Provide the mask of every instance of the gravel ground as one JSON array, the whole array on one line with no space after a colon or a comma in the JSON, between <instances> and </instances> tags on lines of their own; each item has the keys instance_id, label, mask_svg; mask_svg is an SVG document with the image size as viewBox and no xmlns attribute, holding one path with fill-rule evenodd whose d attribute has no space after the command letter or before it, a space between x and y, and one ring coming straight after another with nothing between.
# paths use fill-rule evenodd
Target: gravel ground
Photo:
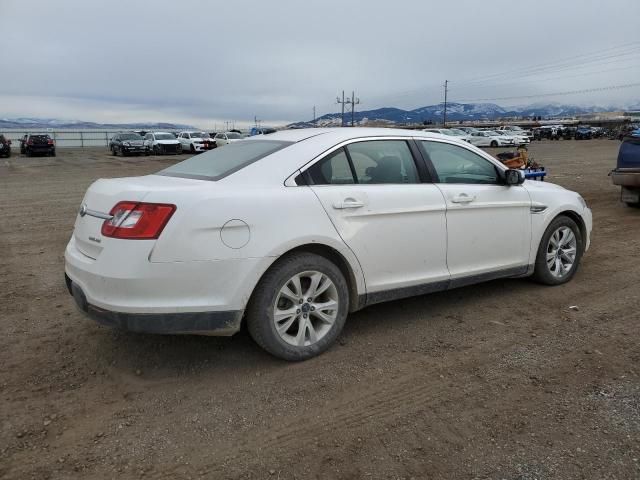
<instances>
[{"instance_id":1,"label":"gravel ground","mask_svg":"<svg viewBox=\"0 0 640 480\"><path fill-rule=\"evenodd\" d=\"M0 167L0 479L137 478L411 479L640 479L640 313L640 210L624 207L606 174L614 165L619 143L615 140L536 142L530 153L550 170L549 180L580 192L594 211L593 243L572 283L558 287L543 287L524 280L504 280L370 307L351 316L338 343L324 355L301 364L283 363L260 350L244 332L230 338L136 335L105 329L84 318L76 309L63 283L63 254L82 195L94 178L149 174L179 159L175 157L111 158L105 150L59 150L56 158L13 157Z\"/></svg>"}]
</instances>

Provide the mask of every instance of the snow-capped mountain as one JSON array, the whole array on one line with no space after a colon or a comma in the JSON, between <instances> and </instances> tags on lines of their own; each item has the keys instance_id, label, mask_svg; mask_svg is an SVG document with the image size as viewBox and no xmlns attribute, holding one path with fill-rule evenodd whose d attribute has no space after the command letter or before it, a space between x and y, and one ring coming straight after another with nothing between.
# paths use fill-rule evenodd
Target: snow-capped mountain
<instances>
[{"instance_id":1,"label":"snow-capped mountain","mask_svg":"<svg viewBox=\"0 0 640 480\"><path fill-rule=\"evenodd\" d=\"M504 107L491 103L466 104L453 102L447 104L447 121L493 120L505 117L528 117L539 116L543 118L568 117L583 114L616 110L616 107L582 106L554 103ZM404 110L396 108L383 108L366 111L355 111L354 122L361 126L373 121L394 124L419 123L427 121L440 122L443 116L444 103L422 107L411 110ZM316 122L317 126L339 126L341 122L341 113L331 113L319 117ZM311 121L293 123L290 127L301 127L311 125ZM345 114L345 122L351 123L351 112Z\"/></svg>"},{"instance_id":2,"label":"snow-capped mountain","mask_svg":"<svg viewBox=\"0 0 640 480\"><path fill-rule=\"evenodd\" d=\"M106 124L76 120L65 120L45 118L0 118L0 130L5 129L45 129L49 128L54 129L153 129L162 129L173 130L190 129L195 128L188 125L168 123L152 123L154 122L142 123Z\"/></svg>"}]
</instances>

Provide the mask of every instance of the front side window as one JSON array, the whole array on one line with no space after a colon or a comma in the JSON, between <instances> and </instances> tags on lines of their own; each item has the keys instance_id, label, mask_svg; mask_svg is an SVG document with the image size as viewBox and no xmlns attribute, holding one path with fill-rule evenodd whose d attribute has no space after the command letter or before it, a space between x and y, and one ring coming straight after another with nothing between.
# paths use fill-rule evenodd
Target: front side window
<instances>
[{"instance_id":1,"label":"front side window","mask_svg":"<svg viewBox=\"0 0 640 480\"><path fill-rule=\"evenodd\" d=\"M439 183L478 184L498 184L499 180L497 168L494 164L477 154L463 147L451 144L429 141L422 141L420 142L433 166L438 176Z\"/></svg>"},{"instance_id":2,"label":"front side window","mask_svg":"<svg viewBox=\"0 0 640 480\"><path fill-rule=\"evenodd\" d=\"M354 178L344 149L340 148L310 167L307 171L314 185L347 184L354 184Z\"/></svg>"},{"instance_id":3,"label":"front side window","mask_svg":"<svg viewBox=\"0 0 640 480\"><path fill-rule=\"evenodd\" d=\"M358 184L386 184L419 183L418 176L412 153L406 141L402 140L373 140L349 144L347 147Z\"/></svg>"}]
</instances>

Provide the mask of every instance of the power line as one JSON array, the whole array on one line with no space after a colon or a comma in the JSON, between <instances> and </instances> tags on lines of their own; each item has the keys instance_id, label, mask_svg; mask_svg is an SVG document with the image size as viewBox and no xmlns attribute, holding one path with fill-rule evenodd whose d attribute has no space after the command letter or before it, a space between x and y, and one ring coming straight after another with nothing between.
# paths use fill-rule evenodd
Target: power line
<instances>
[{"instance_id":1,"label":"power line","mask_svg":"<svg viewBox=\"0 0 640 480\"><path fill-rule=\"evenodd\" d=\"M566 95L595 92L599 91L616 90L636 87L640 87L640 82L627 84L615 85L578 90L549 93L530 95L503 97L493 98L473 99L457 100L460 102L470 102L493 101L508 100L521 99L538 98L562 95Z\"/></svg>"},{"instance_id":2,"label":"power line","mask_svg":"<svg viewBox=\"0 0 640 480\"><path fill-rule=\"evenodd\" d=\"M551 69L565 68L575 65L582 65L612 58L638 53L638 48L640 42L633 42L593 52L576 55L553 61L526 67L520 67L500 72L495 72L490 74L456 82L456 85L468 85L474 83L483 82L497 77L528 74ZM576 61L585 57L589 60L584 60ZM616 50L623 49L620 51Z\"/></svg>"}]
</instances>

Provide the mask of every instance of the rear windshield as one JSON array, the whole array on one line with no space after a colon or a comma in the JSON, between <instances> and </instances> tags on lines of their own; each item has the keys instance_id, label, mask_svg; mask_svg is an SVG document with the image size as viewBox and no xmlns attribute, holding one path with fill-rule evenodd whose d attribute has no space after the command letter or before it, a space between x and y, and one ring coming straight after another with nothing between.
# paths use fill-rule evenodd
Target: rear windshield
<instances>
[{"instance_id":1,"label":"rear windshield","mask_svg":"<svg viewBox=\"0 0 640 480\"><path fill-rule=\"evenodd\" d=\"M47 134L41 134L39 135L30 135L30 138L35 139L39 139L41 140L46 139L46 140L50 139L50 136Z\"/></svg>"},{"instance_id":2,"label":"rear windshield","mask_svg":"<svg viewBox=\"0 0 640 480\"><path fill-rule=\"evenodd\" d=\"M219 180L293 143L284 141L266 140L250 140L230 144L190 158L161 171L157 175L207 180Z\"/></svg>"}]
</instances>

